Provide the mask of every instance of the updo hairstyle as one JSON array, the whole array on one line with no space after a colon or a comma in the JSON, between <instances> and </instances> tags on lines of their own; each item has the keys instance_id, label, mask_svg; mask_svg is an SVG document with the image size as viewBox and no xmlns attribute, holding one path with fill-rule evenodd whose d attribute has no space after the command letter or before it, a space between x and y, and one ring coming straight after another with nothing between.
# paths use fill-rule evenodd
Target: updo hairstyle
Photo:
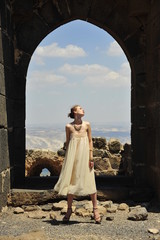
<instances>
[{"instance_id":1,"label":"updo hairstyle","mask_svg":"<svg viewBox=\"0 0 160 240\"><path fill-rule=\"evenodd\" d=\"M76 110L79 105L74 105L70 110L70 114L69 112L68 117L75 119L74 118L74 111L76 111Z\"/></svg>"}]
</instances>

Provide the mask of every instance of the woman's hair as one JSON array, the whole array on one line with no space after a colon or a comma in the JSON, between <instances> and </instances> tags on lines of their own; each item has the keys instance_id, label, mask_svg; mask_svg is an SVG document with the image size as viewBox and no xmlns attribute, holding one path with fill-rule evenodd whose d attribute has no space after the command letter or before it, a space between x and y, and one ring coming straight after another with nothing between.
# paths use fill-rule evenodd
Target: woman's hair
<instances>
[{"instance_id":1,"label":"woman's hair","mask_svg":"<svg viewBox=\"0 0 160 240\"><path fill-rule=\"evenodd\" d=\"M74 110L75 112L78 106L79 108L79 105L74 105L70 110L70 114L69 112L68 117L73 118L74 118Z\"/></svg>"}]
</instances>

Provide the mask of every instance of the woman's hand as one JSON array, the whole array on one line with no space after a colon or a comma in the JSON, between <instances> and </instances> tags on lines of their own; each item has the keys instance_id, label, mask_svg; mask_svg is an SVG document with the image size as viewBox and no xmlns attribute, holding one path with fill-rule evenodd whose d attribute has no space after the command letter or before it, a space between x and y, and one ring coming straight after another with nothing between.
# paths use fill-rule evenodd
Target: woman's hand
<instances>
[{"instance_id":1,"label":"woman's hand","mask_svg":"<svg viewBox=\"0 0 160 240\"><path fill-rule=\"evenodd\" d=\"M89 168L92 170L94 166L94 161L93 160L89 160Z\"/></svg>"}]
</instances>

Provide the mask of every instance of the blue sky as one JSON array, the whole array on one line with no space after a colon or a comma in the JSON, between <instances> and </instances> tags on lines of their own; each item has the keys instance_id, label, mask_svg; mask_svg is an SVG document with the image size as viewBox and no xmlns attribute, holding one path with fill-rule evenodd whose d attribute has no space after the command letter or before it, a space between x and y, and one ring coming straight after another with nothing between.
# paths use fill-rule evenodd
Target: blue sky
<instances>
[{"instance_id":1,"label":"blue sky","mask_svg":"<svg viewBox=\"0 0 160 240\"><path fill-rule=\"evenodd\" d=\"M85 115L84 119L94 123L119 123L123 122L130 123L130 84L131 86L130 67L128 61L123 51L116 41L105 31L89 23L78 20L76 20L58 28L47 36L40 44L35 51L31 59L27 75L26 96L26 125L33 124L46 124L65 123L70 121L67 116L70 109L74 104L80 104L85 110Z\"/></svg>"}]
</instances>

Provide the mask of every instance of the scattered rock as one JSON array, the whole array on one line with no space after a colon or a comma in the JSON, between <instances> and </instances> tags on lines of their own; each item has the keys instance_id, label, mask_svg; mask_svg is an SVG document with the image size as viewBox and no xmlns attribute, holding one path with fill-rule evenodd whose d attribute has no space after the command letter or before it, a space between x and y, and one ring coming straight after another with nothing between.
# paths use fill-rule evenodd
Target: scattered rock
<instances>
[{"instance_id":1,"label":"scattered rock","mask_svg":"<svg viewBox=\"0 0 160 240\"><path fill-rule=\"evenodd\" d=\"M53 220L57 219L57 214L53 211L51 212L50 213L50 219L54 219Z\"/></svg>"},{"instance_id":2,"label":"scattered rock","mask_svg":"<svg viewBox=\"0 0 160 240\"><path fill-rule=\"evenodd\" d=\"M115 205L111 206L111 207L107 209L107 212L111 213L115 213L117 210L117 206L113 206Z\"/></svg>"},{"instance_id":3,"label":"scattered rock","mask_svg":"<svg viewBox=\"0 0 160 240\"><path fill-rule=\"evenodd\" d=\"M32 206L28 205L30 206L23 206L21 207L25 210L24 211L30 212L28 211L33 211L40 210L40 207L37 205L30 205Z\"/></svg>"},{"instance_id":4,"label":"scattered rock","mask_svg":"<svg viewBox=\"0 0 160 240\"><path fill-rule=\"evenodd\" d=\"M155 228L150 228L149 227L148 232L154 234L158 234L159 232L159 230Z\"/></svg>"},{"instance_id":5,"label":"scattered rock","mask_svg":"<svg viewBox=\"0 0 160 240\"><path fill-rule=\"evenodd\" d=\"M16 214L20 214L24 213L24 210L20 207L16 207L14 210L15 215Z\"/></svg>"},{"instance_id":6,"label":"scattered rock","mask_svg":"<svg viewBox=\"0 0 160 240\"><path fill-rule=\"evenodd\" d=\"M53 206L50 204L45 204L47 205L43 205L42 208L43 211L51 211Z\"/></svg>"},{"instance_id":7,"label":"scattered rock","mask_svg":"<svg viewBox=\"0 0 160 240\"><path fill-rule=\"evenodd\" d=\"M122 149L123 151L123 147L119 140L114 138L111 138L108 143L109 150L114 153L119 153Z\"/></svg>"},{"instance_id":8,"label":"scattered rock","mask_svg":"<svg viewBox=\"0 0 160 240\"><path fill-rule=\"evenodd\" d=\"M101 205L106 208L111 208L111 207L113 203L112 201L103 201L105 202L101 202Z\"/></svg>"},{"instance_id":9,"label":"scattered rock","mask_svg":"<svg viewBox=\"0 0 160 240\"><path fill-rule=\"evenodd\" d=\"M78 216L87 217L91 216L91 212L90 212L83 208L79 208L75 210L75 214Z\"/></svg>"},{"instance_id":10,"label":"scattered rock","mask_svg":"<svg viewBox=\"0 0 160 240\"><path fill-rule=\"evenodd\" d=\"M65 201L59 201L61 202L54 203L52 207L53 210L61 210L65 207L67 207L67 202Z\"/></svg>"},{"instance_id":11,"label":"scattered rock","mask_svg":"<svg viewBox=\"0 0 160 240\"><path fill-rule=\"evenodd\" d=\"M108 215L106 218L107 221L113 221L114 220L114 216L112 215Z\"/></svg>"},{"instance_id":12,"label":"scattered rock","mask_svg":"<svg viewBox=\"0 0 160 240\"><path fill-rule=\"evenodd\" d=\"M99 206L98 208L99 212L101 215L105 215L106 213L106 208L102 206Z\"/></svg>"},{"instance_id":13,"label":"scattered rock","mask_svg":"<svg viewBox=\"0 0 160 240\"><path fill-rule=\"evenodd\" d=\"M121 203L120 205L119 203L118 210L124 211L129 210L129 206L125 203Z\"/></svg>"},{"instance_id":14,"label":"scattered rock","mask_svg":"<svg viewBox=\"0 0 160 240\"><path fill-rule=\"evenodd\" d=\"M106 138L98 137L94 138L92 138L93 142L93 144L94 148L101 149L106 149L107 141L106 143Z\"/></svg>"},{"instance_id":15,"label":"scattered rock","mask_svg":"<svg viewBox=\"0 0 160 240\"><path fill-rule=\"evenodd\" d=\"M45 212L38 210L40 211L30 212L26 215L30 218L37 219L42 219L48 217L48 213L47 215Z\"/></svg>"},{"instance_id":16,"label":"scattered rock","mask_svg":"<svg viewBox=\"0 0 160 240\"><path fill-rule=\"evenodd\" d=\"M147 208L141 207L136 208L138 207L134 208L130 211L132 212L129 212L128 217L129 220L138 221L143 221L147 219L148 217L148 213L146 209Z\"/></svg>"}]
</instances>

